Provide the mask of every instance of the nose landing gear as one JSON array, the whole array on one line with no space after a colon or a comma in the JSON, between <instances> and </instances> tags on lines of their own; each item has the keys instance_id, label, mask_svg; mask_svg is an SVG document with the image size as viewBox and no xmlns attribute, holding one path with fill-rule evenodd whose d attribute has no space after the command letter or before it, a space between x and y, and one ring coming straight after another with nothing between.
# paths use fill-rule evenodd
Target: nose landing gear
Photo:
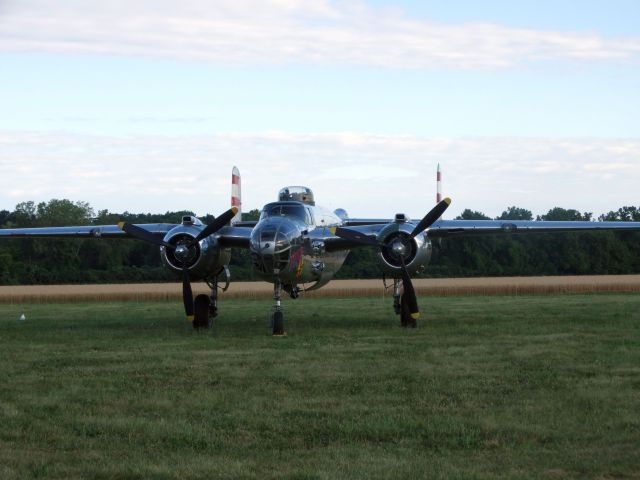
<instances>
[{"instance_id":1,"label":"nose landing gear","mask_svg":"<svg viewBox=\"0 0 640 480\"><path fill-rule=\"evenodd\" d=\"M278 279L274 284L274 306L272 307L271 320L271 328L273 336L285 336L283 313L281 305L281 300L282 284Z\"/></svg>"}]
</instances>

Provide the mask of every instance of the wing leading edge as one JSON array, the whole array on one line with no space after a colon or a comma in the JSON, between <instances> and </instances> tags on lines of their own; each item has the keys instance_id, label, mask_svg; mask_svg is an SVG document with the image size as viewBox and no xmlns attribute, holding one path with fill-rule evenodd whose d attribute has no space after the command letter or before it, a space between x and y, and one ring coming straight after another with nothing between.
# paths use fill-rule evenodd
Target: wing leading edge
<instances>
[{"instance_id":1,"label":"wing leading edge","mask_svg":"<svg viewBox=\"0 0 640 480\"><path fill-rule=\"evenodd\" d=\"M538 221L506 220L438 220L426 230L428 237L433 239L447 237L484 235L508 233L548 233L598 231L640 231L640 222L610 222L588 221ZM348 229L374 240L382 229L394 220L388 220L384 223L377 219L372 221L360 220L356 223L348 224ZM332 236L325 239L327 250L331 251L358 247L362 246L362 242Z\"/></svg>"},{"instance_id":2,"label":"wing leading edge","mask_svg":"<svg viewBox=\"0 0 640 480\"><path fill-rule=\"evenodd\" d=\"M102 238L131 238L127 233L123 231L116 225L93 225L91 226L76 226L54 227L32 228L18 228L0 229L0 237L21 238ZM161 223L159 224L138 224L136 225L154 234L163 236L169 231L178 225Z\"/></svg>"},{"instance_id":3,"label":"wing leading edge","mask_svg":"<svg viewBox=\"0 0 640 480\"><path fill-rule=\"evenodd\" d=\"M513 220L438 220L427 230L429 238L438 238L450 236L459 236L507 233L538 233L571 232L606 230L623 231L635 231L640 230L640 222L619 222L579 221L535 221Z\"/></svg>"}]
</instances>

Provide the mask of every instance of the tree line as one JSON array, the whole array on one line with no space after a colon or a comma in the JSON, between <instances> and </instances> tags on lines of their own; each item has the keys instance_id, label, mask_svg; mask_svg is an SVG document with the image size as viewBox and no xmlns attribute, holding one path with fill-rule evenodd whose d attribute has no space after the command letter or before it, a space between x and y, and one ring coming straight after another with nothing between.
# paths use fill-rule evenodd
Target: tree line
<instances>
[{"instance_id":1,"label":"tree line","mask_svg":"<svg viewBox=\"0 0 640 480\"><path fill-rule=\"evenodd\" d=\"M456 237L434 242L434 250L431 262L422 276L428 277L599 274L619 274L640 273L640 232L595 231L578 233L491 235L475 237ZM0 243L0 284L122 283L176 281L175 275L162 266L158 248L133 239L92 239L3 239ZM19 228L76 225L113 225L120 221L135 223L179 223L183 215L194 215L190 211L167 212L163 214L117 213L101 210L96 214L88 203L54 199L36 204L32 201L19 203L13 211L0 210L0 228ZM375 249L359 248L352 250L337 278L380 278ZM233 249L231 265L232 280L255 280L247 250ZM536 216L536 220L572 220L595 221L591 213L557 207L544 214ZM625 206L600 216L596 221L640 221L640 208ZM506 220L534 220L532 211L512 205L496 218ZM491 219L482 213L466 209L457 219ZM260 211L253 210L243 215L243 219L256 219ZM200 218L207 224L214 216L207 215Z\"/></svg>"}]
</instances>

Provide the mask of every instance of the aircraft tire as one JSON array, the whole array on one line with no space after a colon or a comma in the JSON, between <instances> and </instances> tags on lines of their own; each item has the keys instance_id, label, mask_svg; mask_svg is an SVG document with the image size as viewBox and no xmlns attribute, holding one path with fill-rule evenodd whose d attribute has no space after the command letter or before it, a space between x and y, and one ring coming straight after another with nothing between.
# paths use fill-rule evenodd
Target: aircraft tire
<instances>
[{"instance_id":1,"label":"aircraft tire","mask_svg":"<svg viewBox=\"0 0 640 480\"><path fill-rule=\"evenodd\" d=\"M212 321L209 315L209 303L210 305L209 297L205 294L201 294L196 297L194 303L194 316L193 325L194 329L207 328L211 327Z\"/></svg>"},{"instance_id":2,"label":"aircraft tire","mask_svg":"<svg viewBox=\"0 0 640 480\"><path fill-rule=\"evenodd\" d=\"M272 335L284 335L284 327L283 312L279 311L273 312L272 325Z\"/></svg>"}]
</instances>

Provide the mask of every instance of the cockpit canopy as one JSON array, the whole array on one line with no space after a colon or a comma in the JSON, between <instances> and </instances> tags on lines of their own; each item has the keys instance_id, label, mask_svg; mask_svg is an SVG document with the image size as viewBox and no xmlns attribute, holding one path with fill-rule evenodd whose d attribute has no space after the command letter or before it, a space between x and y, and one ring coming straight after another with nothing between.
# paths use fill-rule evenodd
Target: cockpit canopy
<instances>
[{"instance_id":1,"label":"cockpit canopy","mask_svg":"<svg viewBox=\"0 0 640 480\"><path fill-rule=\"evenodd\" d=\"M308 225L312 222L308 211L300 202L273 202L264 206L260 216L260 220L277 217L285 217L301 221Z\"/></svg>"},{"instance_id":2,"label":"cockpit canopy","mask_svg":"<svg viewBox=\"0 0 640 480\"><path fill-rule=\"evenodd\" d=\"M315 204L314 196L312 190L306 187L302 186L290 186L280 189L278 196L278 200L282 202L285 201L295 201L314 206Z\"/></svg>"}]
</instances>

